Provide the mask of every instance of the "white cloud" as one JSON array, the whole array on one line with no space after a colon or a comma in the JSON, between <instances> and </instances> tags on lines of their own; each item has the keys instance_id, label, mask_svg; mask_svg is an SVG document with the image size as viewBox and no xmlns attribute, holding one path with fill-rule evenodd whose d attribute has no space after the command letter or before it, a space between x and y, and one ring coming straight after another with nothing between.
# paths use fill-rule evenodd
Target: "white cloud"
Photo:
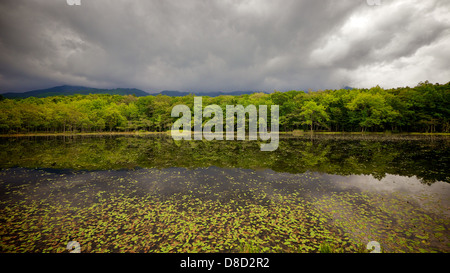
<instances>
[{"instance_id":1,"label":"white cloud","mask_svg":"<svg viewBox=\"0 0 450 273\"><path fill-rule=\"evenodd\" d=\"M372 87L378 85L385 88L393 88L401 86L415 86L418 82L427 80L434 83L446 83L450 81L450 71L449 69L450 51L445 47L450 44L450 35L447 35L435 43L421 48L412 55L395 59L362 66L343 72L343 76L353 79L348 85L359 87Z\"/></svg>"},{"instance_id":2,"label":"white cloud","mask_svg":"<svg viewBox=\"0 0 450 273\"><path fill-rule=\"evenodd\" d=\"M367 8L351 15L336 33L323 38L323 46L317 48L311 52L309 61L311 66L333 68L335 74L349 80L348 85L359 87L370 87L378 85L388 88L408 85L413 87L420 81L426 81L446 83L450 77L450 72L442 66L442 57L448 57L450 51L448 46L450 39L450 26L448 16L442 15L449 11L449 5L444 5L438 1L384 1L381 6Z\"/></svg>"}]
</instances>

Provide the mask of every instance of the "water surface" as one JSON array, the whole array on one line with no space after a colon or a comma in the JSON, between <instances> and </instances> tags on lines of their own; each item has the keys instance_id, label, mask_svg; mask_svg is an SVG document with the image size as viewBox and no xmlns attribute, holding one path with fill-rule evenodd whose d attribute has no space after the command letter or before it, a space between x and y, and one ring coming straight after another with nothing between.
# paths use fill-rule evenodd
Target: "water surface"
<instances>
[{"instance_id":1,"label":"water surface","mask_svg":"<svg viewBox=\"0 0 450 273\"><path fill-rule=\"evenodd\" d=\"M319 252L330 246L333 251L361 252L369 241L379 241L384 252L449 252L450 143L447 137L393 136L356 136L282 137L278 151L261 153L258 141L175 141L165 134L156 136L48 137L0 138L0 180L1 238L0 251L5 252L65 252L67 243L72 240L79 241L84 252Z\"/></svg>"}]
</instances>

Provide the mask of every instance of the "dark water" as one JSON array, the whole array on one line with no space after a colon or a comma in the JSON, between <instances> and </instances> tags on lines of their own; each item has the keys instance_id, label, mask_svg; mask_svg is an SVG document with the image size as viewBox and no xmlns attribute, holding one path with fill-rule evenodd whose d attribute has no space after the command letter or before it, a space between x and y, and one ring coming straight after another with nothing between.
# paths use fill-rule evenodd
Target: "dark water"
<instances>
[{"instance_id":1,"label":"dark water","mask_svg":"<svg viewBox=\"0 0 450 273\"><path fill-rule=\"evenodd\" d=\"M311 139L307 137L282 137L278 150L271 152L261 152L258 141L186 141L176 142L166 135L139 137L40 137L0 139L0 164L1 252L66 252L66 244L73 240L80 242L84 252L318 252L329 246L335 251L362 252L369 241L378 241L384 252L449 252L450 158L450 139L446 137L396 136L322 136Z\"/></svg>"}]
</instances>

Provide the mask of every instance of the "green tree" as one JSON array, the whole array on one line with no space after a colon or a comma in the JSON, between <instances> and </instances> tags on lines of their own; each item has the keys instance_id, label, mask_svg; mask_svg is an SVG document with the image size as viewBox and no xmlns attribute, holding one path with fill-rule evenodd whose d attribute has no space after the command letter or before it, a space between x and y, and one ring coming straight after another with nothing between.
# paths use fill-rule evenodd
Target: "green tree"
<instances>
[{"instance_id":1,"label":"green tree","mask_svg":"<svg viewBox=\"0 0 450 273\"><path fill-rule=\"evenodd\" d=\"M383 95L384 91L379 87L375 87L370 90L356 93L352 100L346 105L347 109L351 111L350 115L350 119L354 121L358 122L362 132L366 131L369 128L377 127L380 128L384 128L384 124L392 123L394 119L398 116L398 112L393 109L386 101L385 97Z\"/></svg>"},{"instance_id":2,"label":"green tree","mask_svg":"<svg viewBox=\"0 0 450 273\"><path fill-rule=\"evenodd\" d=\"M106 126L110 129L108 130L111 131L114 129L118 129L116 128L121 127L126 123L126 118L122 116L122 115L119 110L117 105L113 103L110 104L110 105L105 108L104 118Z\"/></svg>"},{"instance_id":3,"label":"green tree","mask_svg":"<svg viewBox=\"0 0 450 273\"><path fill-rule=\"evenodd\" d=\"M329 117L325 110L325 106L318 104L314 101L310 100L311 101L307 101L302 107L301 110L300 115L303 119L302 125L303 124L310 125L310 130L312 134L313 132L314 125L326 127L326 123L329 119Z\"/></svg>"}]
</instances>

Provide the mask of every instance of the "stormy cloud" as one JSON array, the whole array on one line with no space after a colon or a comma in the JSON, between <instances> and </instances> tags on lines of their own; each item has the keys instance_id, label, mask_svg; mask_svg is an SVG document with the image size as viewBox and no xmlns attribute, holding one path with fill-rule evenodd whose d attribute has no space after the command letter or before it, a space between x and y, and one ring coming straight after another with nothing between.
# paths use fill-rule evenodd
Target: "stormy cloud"
<instances>
[{"instance_id":1,"label":"stormy cloud","mask_svg":"<svg viewBox=\"0 0 450 273\"><path fill-rule=\"evenodd\" d=\"M204 91L260 90L264 91L283 90L333 89L345 86L368 87L379 85L383 87L414 86L420 81L447 83L450 79L450 2L445 0L416 1L404 0L381 0L381 5L369 5L367 0L318 0L314 1L286 0L280 1L258 0L185 1L171 0L108 1L104 0L81 0L80 6L70 6L63 0L8 0L0 2L0 92L18 92L64 84L108 88L124 87L137 88L150 92L165 90Z\"/></svg>"}]
</instances>

